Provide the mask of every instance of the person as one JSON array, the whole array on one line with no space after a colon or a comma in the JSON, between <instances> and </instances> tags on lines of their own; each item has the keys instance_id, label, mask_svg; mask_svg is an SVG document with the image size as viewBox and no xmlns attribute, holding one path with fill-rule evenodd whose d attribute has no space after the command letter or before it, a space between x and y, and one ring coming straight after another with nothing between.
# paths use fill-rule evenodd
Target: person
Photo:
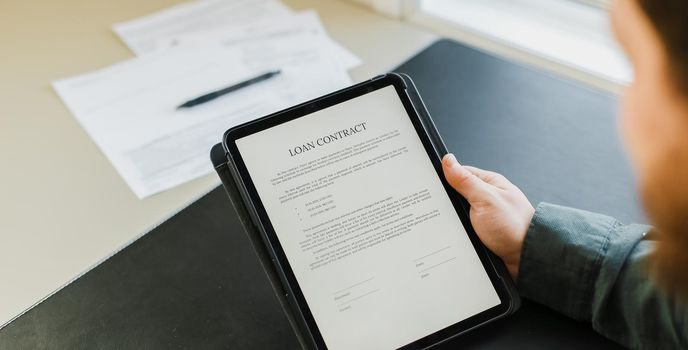
<instances>
[{"instance_id":1,"label":"person","mask_svg":"<svg viewBox=\"0 0 688 350\"><path fill-rule=\"evenodd\" d=\"M522 296L543 304L575 319L591 322L596 331L624 346L640 349L688 349L688 0L616 0L611 9L611 21L617 38L634 67L634 80L625 91L619 121L619 129L637 177L644 209L655 229L642 225L624 225L610 217L546 203L533 207L524 194L503 176L493 172L459 164L450 153L442 159L444 174L450 185L469 201L471 222L483 243L504 261Z\"/></svg>"}]
</instances>

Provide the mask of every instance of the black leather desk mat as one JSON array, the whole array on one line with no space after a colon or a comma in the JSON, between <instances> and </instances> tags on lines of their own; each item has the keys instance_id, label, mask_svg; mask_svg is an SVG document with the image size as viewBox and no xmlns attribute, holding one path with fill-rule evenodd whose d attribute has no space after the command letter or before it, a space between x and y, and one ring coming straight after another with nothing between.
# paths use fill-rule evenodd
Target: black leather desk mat
<instances>
[{"instance_id":1,"label":"black leather desk mat","mask_svg":"<svg viewBox=\"0 0 688 350\"><path fill-rule=\"evenodd\" d=\"M95 349L169 348L288 349L298 345L222 189L217 188L0 330L0 349ZM540 71L508 62L447 40L441 40L400 66L398 70L413 77L448 147L465 163L500 171L521 187L534 203L544 200L607 213L625 220L644 221L633 193L633 179L615 133L615 100L613 96ZM615 348L614 344L594 333L589 325L573 321L525 299L522 309L512 317L477 330L441 348L518 349L546 348L569 349Z\"/></svg>"}]
</instances>

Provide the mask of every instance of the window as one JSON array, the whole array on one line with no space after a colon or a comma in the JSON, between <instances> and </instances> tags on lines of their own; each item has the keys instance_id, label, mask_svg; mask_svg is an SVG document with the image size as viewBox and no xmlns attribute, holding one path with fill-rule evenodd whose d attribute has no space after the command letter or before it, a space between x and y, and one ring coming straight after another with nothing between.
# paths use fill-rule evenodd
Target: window
<instances>
[{"instance_id":1,"label":"window","mask_svg":"<svg viewBox=\"0 0 688 350\"><path fill-rule=\"evenodd\" d=\"M529 55L565 70L616 86L628 83L632 77L630 66L615 42L609 24L607 10L611 0L353 0L366 3L381 12L431 28L446 36L457 38L487 49L501 47L500 54L510 49L517 56Z\"/></svg>"}]
</instances>

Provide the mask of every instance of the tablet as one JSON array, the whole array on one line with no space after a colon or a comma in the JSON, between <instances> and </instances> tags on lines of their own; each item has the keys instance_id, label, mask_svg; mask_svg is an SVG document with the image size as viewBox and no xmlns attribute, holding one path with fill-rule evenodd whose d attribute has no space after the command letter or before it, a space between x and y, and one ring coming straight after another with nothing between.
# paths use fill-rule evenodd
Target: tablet
<instances>
[{"instance_id":1,"label":"tablet","mask_svg":"<svg viewBox=\"0 0 688 350\"><path fill-rule=\"evenodd\" d=\"M450 187L442 175L441 160L445 148L425 110L409 79L396 74L387 74L303 104L233 128L225 133L223 143L234 180L271 256L293 310L313 347L320 349L373 349L426 348L515 311L518 298L501 262L481 244L470 224L467 202Z\"/></svg>"}]
</instances>

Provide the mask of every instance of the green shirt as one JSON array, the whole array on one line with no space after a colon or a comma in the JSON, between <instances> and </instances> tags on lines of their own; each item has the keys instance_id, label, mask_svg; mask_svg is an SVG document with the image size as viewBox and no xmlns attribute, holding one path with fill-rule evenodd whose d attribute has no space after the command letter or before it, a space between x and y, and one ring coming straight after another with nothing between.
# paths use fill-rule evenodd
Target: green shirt
<instances>
[{"instance_id":1,"label":"green shirt","mask_svg":"<svg viewBox=\"0 0 688 350\"><path fill-rule=\"evenodd\" d=\"M542 203L537 208L524 242L517 285L522 296L543 304L575 319L590 322L597 332L625 346L637 349L688 349L688 303L671 296L656 287L646 274L646 261L654 244L648 234L650 227L642 225L624 225L612 218L579 210Z\"/></svg>"}]
</instances>

